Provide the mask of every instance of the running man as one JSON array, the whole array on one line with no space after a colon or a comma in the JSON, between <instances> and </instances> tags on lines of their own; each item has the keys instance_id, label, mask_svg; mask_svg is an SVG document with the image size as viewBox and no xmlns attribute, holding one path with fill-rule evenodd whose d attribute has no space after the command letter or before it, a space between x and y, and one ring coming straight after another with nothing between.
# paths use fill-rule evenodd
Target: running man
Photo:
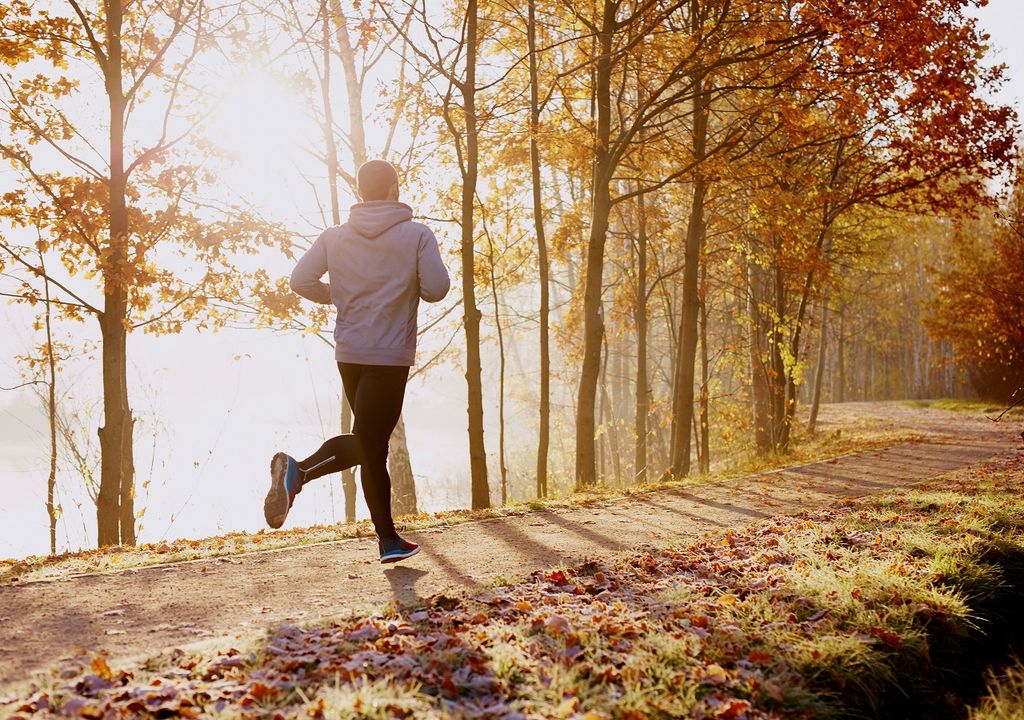
<instances>
[{"instance_id":1,"label":"running man","mask_svg":"<svg viewBox=\"0 0 1024 720\"><path fill-rule=\"evenodd\" d=\"M291 276L291 290L314 302L335 305L338 311L334 334L337 360L345 394L354 412L353 433L330 438L315 453L300 461L280 451L271 459L271 485L263 506L269 527L280 528L304 483L360 464L362 488L378 540L381 563L395 562L415 555L420 547L399 537L391 514L391 481L387 468L388 441L401 413L406 383L416 353L418 301L437 302L446 296L451 284L434 235L427 226L412 221L412 208L400 202L396 168L384 160L370 160L358 168L356 181L360 202L351 207L348 223L325 230L300 260ZM320 281L327 272L330 284Z\"/></svg>"}]
</instances>

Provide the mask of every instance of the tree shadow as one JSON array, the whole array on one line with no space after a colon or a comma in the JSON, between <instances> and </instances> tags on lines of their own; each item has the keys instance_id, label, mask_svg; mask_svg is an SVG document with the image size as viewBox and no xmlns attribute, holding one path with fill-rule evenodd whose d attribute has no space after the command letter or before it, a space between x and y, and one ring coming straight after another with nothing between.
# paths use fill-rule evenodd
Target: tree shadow
<instances>
[{"instance_id":1,"label":"tree shadow","mask_svg":"<svg viewBox=\"0 0 1024 720\"><path fill-rule=\"evenodd\" d=\"M441 570L450 580L464 585L467 589L472 590L480 586L480 580L462 570L456 563L451 560L443 542L435 542L431 539L423 539L418 536L417 540L420 545L422 553L440 566Z\"/></svg>"},{"instance_id":2,"label":"tree shadow","mask_svg":"<svg viewBox=\"0 0 1024 720\"><path fill-rule=\"evenodd\" d=\"M540 542L528 534L511 522L491 522L480 523L479 528L497 540L507 545L515 551L526 556L534 565L556 563L565 557L566 551L561 548ZM540 519L546 522L552 522L553 513L546 511L539 511L530 516L534 520Z\"/></svg>"},{"instance_id":3,"label":"tree shadow","mask_svg":"<svg viewBox=\"0 0 1024 720\"><path fill-rule=\"evenodd\" d=\"M425 601L419 594L416 588L416 584L420 579L429 574L427 571L415 567L405 566L393 566L384 570L384 575L391 587L391 592L394 599L405 605L416 605L421 604Z\"/></svg>"},{"instance_id":4,"label":"tree shadow","mask_svg":"<svg viewBox=\"0 0 1024 720\"><path fill-rule=\"evenodd\" d=\"M773 517L774 514L766 513L761 511L735 504L718 501L681 490L670 490L665 493L687 500L690 502L724 511L735 515L748 517L754 519L765 519Z\"/></svg>"},{"instance_id":5,"label":"tree shadow","mask_svg":"<svg viewBox=\"0 0 1024 720\"><path fill-rule=\"evenodd\" d=\"M685 511L662 502L659 502L651 498L647 498L642 501L645 504L650 505L662 511L674 514L692 521L716 527L726 527L728 523L689 512Z\"/></svg>"},{"instance_id":6,"label":"tree shadow","mask_svg":"<svg viewBox=\"0 0 1024 720\"><path fill-rule=\"evenodd\" d=\"M636 543L618 540L594 531L555 513L552 513L544 519L590 542L614 552L620 552L632 548Z\"/></svg>"},{"instance_id":7,"label":"tree shadow","mask_svg":"<svg viewBox=\"0 0 1024 720\"><path fill-rule=\"evenodd\" d=\"M819 491L837 495L851 494L843 490L849 490L851 485L857 487L865 492L878 491L892 488L895 484L892 479L899 469L894 468L890 471L884 470L872 473L877 477L886 478L880 481L863 475L859 469L857 473L846 473L832 468L822 471L809 468L793 468L787 472L798 476L805 481L814 482L818 487Z\"/></svg>"}]
</instances>

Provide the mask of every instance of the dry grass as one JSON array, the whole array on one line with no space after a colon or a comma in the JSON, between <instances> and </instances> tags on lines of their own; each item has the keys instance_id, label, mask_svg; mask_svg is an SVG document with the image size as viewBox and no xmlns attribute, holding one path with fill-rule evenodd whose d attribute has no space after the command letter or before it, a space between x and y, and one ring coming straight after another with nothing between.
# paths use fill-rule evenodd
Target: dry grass
<instances>
[{"instance_id":1,"label":"dry grass","mask_svg":"<svg viewBox=\"0 0 1024 720\"><path fill-rule=\"evenodd\" d=\"M935 400L919 400L907 401L903 404L909 407L943 410L995 417L1006 411L1004 419L1024 418L1024 405L1019 405L1008 410L1006 406L978 400L943 399Z\"/></svg>"},{"instance_id":2,"label":"dry grass","mask_svg":"<svg viewBox=\"0 0 1024 720\"><path fill-rule=\"evenodd\" d=\"M975 707L969 711L969 720L1019 720L1024 717L1024 662L1018 660L1002 671L991 676L986 697Z\"/></svg>"}]
</instances>

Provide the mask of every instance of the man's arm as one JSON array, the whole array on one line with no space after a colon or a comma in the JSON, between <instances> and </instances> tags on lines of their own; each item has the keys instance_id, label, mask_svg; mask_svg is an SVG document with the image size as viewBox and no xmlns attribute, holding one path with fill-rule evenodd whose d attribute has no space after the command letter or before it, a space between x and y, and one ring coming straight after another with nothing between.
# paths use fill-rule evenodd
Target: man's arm
<instances>
[{"instance_id":1,"label":"man's arm","mask_svg":"<svg viewBox=\"0 0 1024 720\"><path fill-rule=\"evenodd\" d=\"M293 291L305 298L321 304L331 304L330 286L320 280L328 268L326 248L324 239L326 232L320 235L309 250L302 257L291 274L290 286Z\"/></svg>"},{"instance_id":2,"label":"man's arm","mask_svg":"<svg viewBox=\"0 0 1024 720\"><path fill-rule=\"evenodd\" d=\"M450 289L450 278L441 258L436 238L428 228L421 238L418 255L418 265L419 293L421 298L428 302L437 302L443 299Z\"/></svg>"}]
</instances>

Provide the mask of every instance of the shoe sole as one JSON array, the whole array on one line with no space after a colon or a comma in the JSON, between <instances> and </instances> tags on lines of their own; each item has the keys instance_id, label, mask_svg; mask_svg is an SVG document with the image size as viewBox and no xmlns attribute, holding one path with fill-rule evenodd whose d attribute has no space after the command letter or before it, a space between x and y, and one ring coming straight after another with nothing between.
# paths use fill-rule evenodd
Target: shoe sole
<instances>
[{"instance_id":1,"label":"shoe sole","mask_svg":"<svg viewBox=\"0 0 1024 720\"><path fill-rule=\"evenodd\" d=\"M419 553L420 549L421 548L417 547L415 549L399 555L390 555L386 558L382 557L380 560L380 564L387 564L397 562L411 557Z\"/></svg>"},{"instance_id":2,"label":"shoe sole","mask_svg":"<svg viewBox=\"0 0 1024 720\"><path fill-rule=\"evenodd\" d=\"M287 467L287 456L283 453L276 453L271 461L271 486L265 499L264 506L264 514L267 524L274 529L278 529L283 525L288 513L288 498L284 483Z\"/></svg>"}]
</instances>

